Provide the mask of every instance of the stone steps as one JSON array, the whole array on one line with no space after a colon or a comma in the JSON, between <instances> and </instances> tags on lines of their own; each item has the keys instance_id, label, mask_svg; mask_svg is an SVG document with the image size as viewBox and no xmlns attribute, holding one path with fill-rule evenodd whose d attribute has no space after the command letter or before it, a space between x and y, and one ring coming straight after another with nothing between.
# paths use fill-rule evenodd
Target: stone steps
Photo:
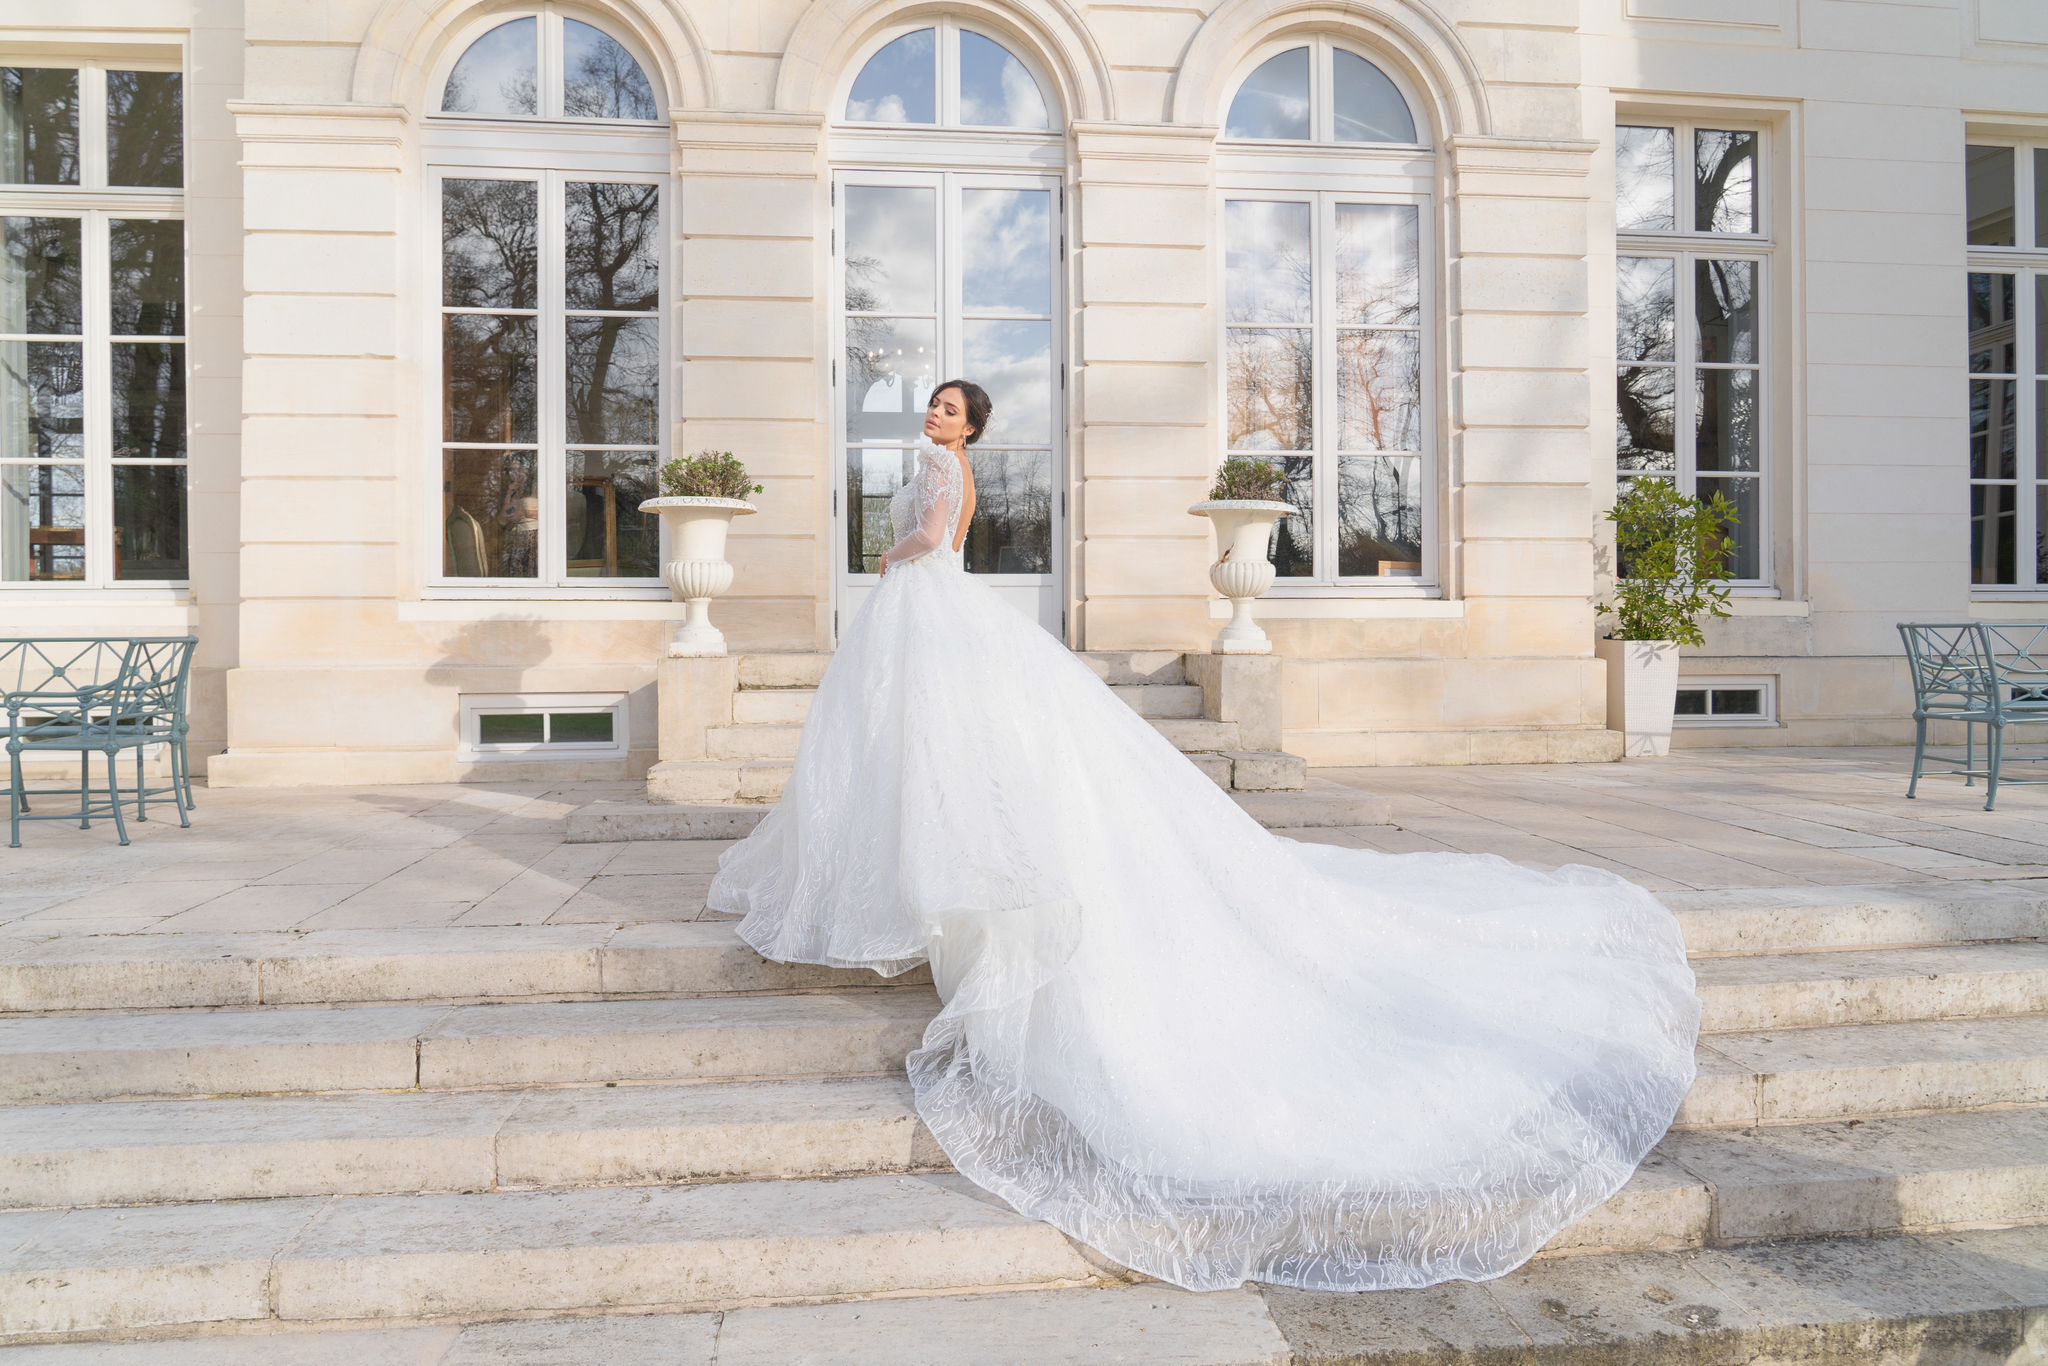
<instances>
[{"instance_id":1,"label":"stone steps","mask_svg":"<svg viewBox=\"0 0 2048 1366\"><path fill-rule=\"evenodd\" d=\"M254 1324L477 1318L532 1311L709 1306L925 1291L1087 1284L1100 1279L1094 1268L1051 1226L1016 1215L958 1177L893 1175L832 1180L744 1182L478 1194L316 1197L4 1214L0 1224L0 1320L11 1334L96 1335L160 1328L203 1332Z\"/></svg>"},{"instance_id":2,"label":"stone steps","mask_svg":"<svg viewBox=\"0 0 2048 1366\"><path fill-rule=\"evenodd\" d=\"M912 1109L908 1084L895 1076L846 1080L522 1088L486 1092L358 1094L0 1107L0 1210L328 1195L373 1195L821 1177L950 1169ZM1717 1131L1671 1132L1611 1203L1559 1235L1559 1249L1634 1250L2048 1219L2048 1109L2026 1107Z\"/></svg>"},{"instance_id":3,"label":"stone steps","mask_svg":"<svg viewBox=\"0 0 2048 1366\"><path fill-rule=\"evenodd\" d=\"M1694 964L1706 1030L1715 1033L1922 1020L1995 1017L2048 1013L2048 943L2025 942L2009 944L1957 945L1930 948L1708 958Z\"/></svg>"},{"instance_id":4,"label":"stone steps","mask_svg":"<svg viewBox=\"0 0 2048 1366\"><path fill-rule=\"evenodd\" d=\"M733 720L736 725L803 725L816 694L816 688L779 687L767 688L743 686L733 694ZM1149 718L1201 718L1204 700L1201 688L1192 684L1110 683L1110 690L1140 715Z\"/></svg>"},{"instance_id":5,"label":"stone steps","mask_svg":"<svg viewBox=\"0 0 2048 1366\"><path fill-rule=\"evenodd\" d=\"M2039 1361L2039 1326L2048 1302L2048 1227L1540 1260L1496 1280L1355 1295L1253 1289L1192 1295L1152 1283L799 1305L764 1305L695 1313L611 1313L410 1327L307 1330L269 1319L252 1335L15 1348L8 1366L378 1366L478 1366L482 1363L578 1362L622 1366L784 1366L829 1362L839 1366L1097 1366L1440 1366L1451 1362L1557 1366L1696 1366L1726 1362L1793 1362L1845 1366Z\"/></svg>"},{"instance_id":6,"label":"stone steps","mask_svg":"<svg viewBox=\"0 0 2048 1366\"><path fill-rule=\"evenodd\" d=\"M2048 886L2013 882L1955 882L1835 886L1804 886L1668 892L1659 895L1682 923L1689 952L1696 956L1791 953L1829 950L1903 948L1966 942L2048 938Z\"/></svg>"}]
</instances>

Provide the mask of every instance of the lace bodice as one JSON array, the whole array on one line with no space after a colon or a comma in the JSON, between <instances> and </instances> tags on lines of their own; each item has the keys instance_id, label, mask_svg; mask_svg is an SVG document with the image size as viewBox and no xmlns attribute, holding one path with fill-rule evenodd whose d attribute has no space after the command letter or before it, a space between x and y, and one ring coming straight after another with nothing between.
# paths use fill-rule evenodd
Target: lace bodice
<instances>
[{"instance_id":1,"label":"lace bodice","mask_svg":"<svg viewBox=\"0 0 2048 1366\"><path fill-rule=\"evenodd\" d=\"M920 558L958 568L962 565L962 552L953 546L959 512L964 496L964 477L958 457L948 449L927 442L919 448L916 472L892 496L889 507L891 530L896 542L888 554L891 567Z\"/></svg>"}]
</instances>

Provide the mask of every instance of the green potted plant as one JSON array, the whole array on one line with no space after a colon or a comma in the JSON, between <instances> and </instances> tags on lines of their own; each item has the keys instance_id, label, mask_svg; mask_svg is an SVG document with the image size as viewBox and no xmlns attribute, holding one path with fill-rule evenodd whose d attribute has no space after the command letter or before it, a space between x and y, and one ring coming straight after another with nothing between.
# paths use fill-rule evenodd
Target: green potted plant
<instances>
[{"instance_id":1,"label":"green potted plant","mask_svg":"<svg viewBox=\"0 0 2048 1366\"><path fill-rule=\"evenodd\" d=\"M677 599L686 605L686 615L670 645L672 657L717 656L727 653L723 634L709 622L709 602L729 589L735 572L725 557L728 528L733 517L757 511L745 495L762 492L762 486L751 481L742 462L729 451L706 451L670 460L660 471L661 496L643 501L640 508L660 514L665 525L669 557L665 565L665 577Z\"/></svg>"},{"instance_id":2,"label":"green potted plant","mask_svg":"<svg viewBox=\"0 0 2048 1366\"><path fill-rule=\"evenodd\" d=\"M1252 618L1251 603L1270 588L1277 574L1268 556L1273 527L1280 517L1296 515L1295 507L1280 497L1284 484L1284 471L1274 462L1234 456L1226 459L1216 472L1207 499L1189 506L1188 513L1210 518L1218 554L1208 573L1213 587L1232 604L1232 615L1211 646L1216 653L1270 653L1271 641Z\"/></svg>"},{"instance_id":3,"label":"green potted plant","mask_svg":"<svg viewBox=\"0 0 2048 1366\"><path fill-rule=\"evenodd\" d=\"M1727 531L1740 521L1736 507L1717 489L1707 501L1679 491L1670 479L1643 477L1628 480L1606 518L1615 525L1617 574L1611 600L1598 608L1613 618L1612 629L1596 643L1596 654L1608 663L1608 726L1623 732L1625 757L1667 755L1672 731L1680 647L1703 645L1702 617L1728 617L1728 591L1722 580L1738 546Z\"/></svg>"}]
</instances>

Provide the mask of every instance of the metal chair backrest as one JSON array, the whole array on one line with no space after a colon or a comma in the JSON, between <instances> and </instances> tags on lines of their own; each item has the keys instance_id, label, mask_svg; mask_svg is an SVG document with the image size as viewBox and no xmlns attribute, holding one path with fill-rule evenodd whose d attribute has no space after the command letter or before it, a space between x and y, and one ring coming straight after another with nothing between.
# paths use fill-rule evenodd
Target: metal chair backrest
<instances>
[{"instance_id":1,"label":"metal chair backrest","mask_svg":"<svg viewBox=\"0 0 2048 1366\"><path fill-rule=\"evenodd\" d=\"M1999 711L1998 669L1981 622L1957 623L1899 623L1912 678L1916 713L1995 716Z\"/></svg>"},{"instance_id":2,"label":"metal chair backrest","mask_svg":"<svg viewBox=\"0 0 2048 1366\"><path fill-rule=\"evenodd\" d=\"M2048 623L1985 623L1979 623L1991 669L1993 692L2002 711L2038 714L2048 713Z\"/></svg>"},{"instance_id":3,"label":"metal chair backrest","mask_svg":"<svg viewBox=\"0 0 2048 1366\"><path fill-rule=\"evenodd\" d=\"M182 714L196 636L129 638L118 678L108 696L107 726L119 733L132 733L158 722L167 725Z\"/></svg>"},{"instance_id":4,"label":"metal chair backrest","mask_svg":"<svg viewBox=\"0 0 2048 1366\"><path fill-rule=\"evenodd\" d=\"M73 696L111 685L123 670L131 639L120 637L0 637L0 694L8 697Z\"/></svg>"}]
</instances>

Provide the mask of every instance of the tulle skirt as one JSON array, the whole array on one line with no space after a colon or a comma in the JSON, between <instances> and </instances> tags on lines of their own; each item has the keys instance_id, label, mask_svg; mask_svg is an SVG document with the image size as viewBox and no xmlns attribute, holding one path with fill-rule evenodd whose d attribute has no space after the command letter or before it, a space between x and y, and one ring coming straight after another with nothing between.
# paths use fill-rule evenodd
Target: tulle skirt
<instances>
[{"instance_id":1,"label":"tulle skirt","mask_svg":"<svg viewBox=\"0 0 2048 1366\"><path fill-rule=\"evenodd\" d=\"M1609 872L1579 865L1538 873L1491 855L1385 853L1295 840L1262 828L1074 654L942 554L894 567L854 616L814 698L784 799L722 857L708 898L765 957L897 973L929 961L944 1004L906 1065L920 1115L961 1173L1133 1269L1194 1290L1258 1281L1318 1289L1407 1287L1503 1275L1617 1190L1670 1123L1693 1080L1700 1009L1677 921L1650 893Z\"/></svg>"}]
</instances>

